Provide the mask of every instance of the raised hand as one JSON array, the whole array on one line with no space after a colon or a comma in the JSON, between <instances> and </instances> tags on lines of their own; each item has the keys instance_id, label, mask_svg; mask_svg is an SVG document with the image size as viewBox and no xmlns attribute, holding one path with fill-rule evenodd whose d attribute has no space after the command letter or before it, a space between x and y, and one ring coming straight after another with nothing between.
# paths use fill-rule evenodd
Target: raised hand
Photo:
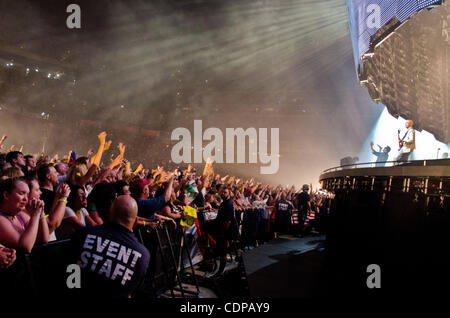
<instances>
[{"instance_id":1,"label":"raised hand","mask_svg":"<svg viewBox=\"0 0 450 318\"><path fill-rule=\"evenodd\" d=\"M143 166L141 162L133 173L135 175L139 173L143 168Z\"/></svg>"},{"instance_id":2,"label":"raised hand","mask_svg":"<svg viewBox=\"0 0 450 318\"><path fill-rule=\"evenodd\" d=\"M59 199L63 199L61 198L67 199L70 194L71 191L69 185L65 183L64 183L62 184L61 184L57 191L56 195L58 198Z\"/></svg>"},{"instance_id":3,"label":"raised hand","mask_svg":"<svg viewBox=\"0 0 450 318\"><path fill-rule=\"evenodd\" d=\"M112 142L112 140L110 140L107 142L106 143L104 147L103 151L106 151L110 149L110 146Z\"/></svg>"},{"instance_id":4,"label":"raised hand","mask_svg":"<svg viewBox=\"0 0 450 318\"><path fill-rule=\"evenodd\" d=\"M123 155L125 151L125 145L123 143L119 143L118 145L119 151L121 156L123 156Z\"/></svg>"},{"instance_id":5,"label":"raised hand","mask_svg":"<svg viewBox=\"0 0 450 318\"><path fill-rule=\"evenodd\" d=\"M98 140L99 138L100 143L105 144L105 142L107 134L104 130L103 132L101 132L98 136Z\"/></svg>"}]
</instances>

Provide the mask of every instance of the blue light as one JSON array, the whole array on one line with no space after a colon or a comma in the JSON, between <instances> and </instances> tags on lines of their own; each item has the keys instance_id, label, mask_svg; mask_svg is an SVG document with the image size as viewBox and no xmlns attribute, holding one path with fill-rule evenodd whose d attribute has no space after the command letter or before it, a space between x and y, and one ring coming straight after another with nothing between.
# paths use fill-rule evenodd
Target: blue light
<instances>
[{"instance_id":1,"label":"blue light","mask_svg":"<svg viewBox=\"0 0 450 318\"><path fill-rule=\"evenodd\" d=\"M425 8L435 3L440 2L440 0L418 0L418 5L419 9Z\"/></svg>"},{"instance_id":2,"label":"blue light","mask_svg":"<svg viewBox=\"0 0 450 318\"><path fill-rule=\"evenodd\" d=\"M397 119L389 114L386 108L380 116L371 133L365 141L358 157L360 158L359 162L371 162L376 161L376 157L371 153L370 146L370 141L373 141L375 145L373 149L378 150L377 144L383 147L389 145L391 148L388 161L394 161L398 153L398 144L397 133L398 129L401 129L401 136L405 129L405 121L407 120L400 117ZM437 159L439 149L439 158L441 158L443 153L450 153L450 148L445 144L436 140L432 134L426 131L416 131L416 148L410 158L412 160Z\"/></svg>"},{"instance_id":3,"label":"blue light","mask_svg":"<svg viewBox=\"0 0 450 318\"><path fill-rule=\"evenodd\" d=\"M392 18L397 17L400 22L402 22L409 18L415 12L436 3L440 3L440 0L346 0L348 9L349 23L354 50L355 66L357 66L360 58L369 48L370 38L373 35L377 32L379 28L373 26L372 22L376 15L376 12L372 9L374 6L379 8L379 15L380 26L382 26Z\"/></svg>"}]
</instances>

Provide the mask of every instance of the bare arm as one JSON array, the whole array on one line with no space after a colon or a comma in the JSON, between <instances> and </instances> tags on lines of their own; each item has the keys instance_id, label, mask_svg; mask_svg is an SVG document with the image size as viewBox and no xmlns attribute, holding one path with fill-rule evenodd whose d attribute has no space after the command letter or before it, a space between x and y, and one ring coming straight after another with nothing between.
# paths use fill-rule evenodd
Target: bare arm
<instances>
[{"instance_id":1,"label":"bare arm","mask_svg":"<svg viewBox=\"0 0 450 318\"><path fill-rule=\"evenodd\" d=\"M39 222L37 238L37 241L41 243L47 243L49 240L49 229L47 221L43 211L42 210Z\"/></svg>"},{"instance_id":2,"label":"bare arm","mask_svg":"<svg viewBox=\"0 0 450 318\"><path fill-rule=\"evenodd\" d=\"M168 185L164 193L164 197L166 203L167 202L170 200L173 188L173 186L174 176L172 176L169 181Z\"/></svg>"},{"instance_id":3,"label":"bare arm","mask_svg":"<svg viewBox=\"0 0 450 318\"><path fill-rule=\"evenodd\" d=\"M182 215L179 213L173 213L170 207L169 206L165 206L161 211L162 215L169 217L173 219L177 219L181 218Z\"/></svg>"},{"instance_id":4,"label":"bare arm","mask_svg":"<svg viewBox=\"0 0 450 318\"><path fill-rule=\"evenodd\" d=\"M49 231L51 234L58 227L59 227L63 219L65 213L66 203L67 198L70 193L70 187L66 184L61 184L55 196L55 198L49 213L47 220Z\"/></svg>"},{"instance_id":5,"label":"bare arm","mask_svg":"<svg viewBox=\"0 0 450 318\"><path fill-rule=\"evenodd\" d=\"M78 184L82 186L85 186L86 184L95 173L98 167L94 164L92 164L87 173L79 179Z\"/></svg>"},{"instance_id":6,"label":"bare arm","mask_svg":"<svg viewBox=\"0 0 450 318\"><path fill-rule=\"evenodd\" d=\"M101 224L98 224L88 215L83 216L85 217L85 220L86 226L96 226Z\"/></svg>"},{"instance_id":7,"label":"bare arm","mask_svg":"<svg viewBox=\"0 0 450 318\"><path fill-rule=\"evenodd\" d=\"M0 218L0 241L6 245L13 248L18 249L22 249L29 253L30 253L36 241L40 221L39 218L40 218L44 203L40 200L33 199L30 203L28 208L31 212L31 216L29 221L25 228L24 232L20 233L15 230L10 221L5 218Z\"/></svg>"},{"instance_id":8,"label":"bare arm","mask_svg":"<svg viewBox=\"0 0 450 318\"><path fill-rule=\"evenodd\" d=\"M93 165L99 166L100 164L101 159L106 143L106 132L101 132L98 136L100 143L100 145L96 154L92 157L91 157L90 161L92 164Z\"/></svg>"}]
</instances>

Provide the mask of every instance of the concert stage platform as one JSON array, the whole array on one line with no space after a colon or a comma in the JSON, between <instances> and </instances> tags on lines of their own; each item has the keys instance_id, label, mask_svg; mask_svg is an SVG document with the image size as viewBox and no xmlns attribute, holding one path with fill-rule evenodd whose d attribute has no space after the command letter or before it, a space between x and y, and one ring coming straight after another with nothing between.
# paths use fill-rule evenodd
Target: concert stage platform
<instances>
[{"instance_id":1,"label":"concert stage platform","mask_svg":"<svg viewBox=\"0 0 450 318\"><path fill-rule=\"evenodd\" d=\"M447 252L450 239L450 167L447 160L424 160L391 167L378 167L374 168L357 166L352 169L347 167L333 168L323 172L320 178L323 189L331 191L335 196L327 219L326 248L329 284L338 292L343 285L348 293L360 295L384 294L395 295L411 295L436 294L450 283L450 257ZM373 263L381 268L381 289L376 290L368 288L366 281L369 275L367 271Z\"/></svg>"},{"instance_id":2,"label":"concert stage platform","mask_svg":"<svg viewBox=\"0 0 450 318\"><path fill-rule=\"evenodd\" d=\"M450 160L445 159L439 160L422 160L399 164L392 162L386 164L394 166L382 167L373 167L375 163L367 163L331 168L324 171L320 177L322 188L331 191L346 189L360 190L379 191L384 193L391 192L397 192L410 193L414 192L421 193L425 195L436 195L445 196L450 195Z\"/></svg>"}]
</instances>

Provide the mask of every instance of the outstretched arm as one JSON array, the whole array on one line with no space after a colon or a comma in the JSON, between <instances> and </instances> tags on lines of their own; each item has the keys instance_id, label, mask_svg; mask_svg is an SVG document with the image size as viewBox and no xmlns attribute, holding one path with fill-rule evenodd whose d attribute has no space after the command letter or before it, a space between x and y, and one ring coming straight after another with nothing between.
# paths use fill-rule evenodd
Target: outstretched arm
<instances>
[{"instance_id":1,"label":"outstretched arm","mask_svg":"<svg viewBox=\"0 0 450 318\"><path fill-rule=\"evenodd\" d=\"M5 140L6 140L7 136L5 133L0 140L0 148L1 150L3 146L2 145Z\"/></svg>"},{"instance_id":2,"label":"outstretched arm","mask_svg":"<svg viewBox=\"0 0 450 318\"><path fill-rule=\"evenodd\" d=\"M98 136L100 143L100 145L96 154L92 157L91 157L90 161L92 164L93 165L100 166L100 163L102 155L103 154L106 143L106 132L102 131Z\"/></svg>"}]
</instances>

